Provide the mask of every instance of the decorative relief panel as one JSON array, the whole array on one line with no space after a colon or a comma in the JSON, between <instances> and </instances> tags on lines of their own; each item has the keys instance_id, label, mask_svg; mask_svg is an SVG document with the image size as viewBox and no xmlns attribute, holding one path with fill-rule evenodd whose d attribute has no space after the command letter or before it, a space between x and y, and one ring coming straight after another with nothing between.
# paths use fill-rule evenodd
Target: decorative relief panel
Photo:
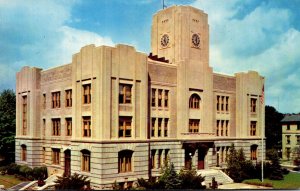
<instances>
[{"instance_id":1,"label":"decorative relief panel","mask_svg":"<svg viewBox=\"0 0 300 191\"><path fill-rule=\"evenodd\" d=\"M215 89L231 91L235 91L236 89L236 79L234 78L223 76L217 75L213 75L213 88Z\"/></svg>"},{"instance_id":2,"label":"decorative relief panel","mask_svg":"<svg viewBox=\"0 0 300 191\"><path fill-rule=\"evenodd\" d=\"M165 67L163 66L151 64L149 64L149 72L151 80L152 81L168 83L172 84L176 84L177 80L177 73L176 68Z\"/></svg>"},{"instance_id":3,"label":"decorative relief panel","mask_svg":"<svg viewBox=\"0 0 300 191\"><path fill-rule=\"evenodd\" d=\"M62 67L57 68L47 71L43 73L42 74L41 79L41 83L52 82L56 81L55 82L63 80L71 80L72 76L72 68L71 63L70 65L66 65Z\"/></svg>"}]
</instances>

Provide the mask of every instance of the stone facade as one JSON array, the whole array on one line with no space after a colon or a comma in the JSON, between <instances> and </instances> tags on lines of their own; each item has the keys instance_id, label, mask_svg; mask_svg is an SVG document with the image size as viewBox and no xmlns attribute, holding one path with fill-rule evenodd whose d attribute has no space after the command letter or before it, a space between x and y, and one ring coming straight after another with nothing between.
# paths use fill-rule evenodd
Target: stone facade
<instances>
[{"instance_id":1,"label":"stone facade","mask_svg":"<svg viewBox=\"0 0 300 191\"><path fill-rule=\"evenodd\" d=\"M299 149L300 145L300 116L299 114L289 115L290 114L286 115L285 116L281 121L282 125L282 159L285 160L291 160L291 161L297 157L298 157L298 153L297 149Z\"/></svg>"},{"instance_id":2,"label":"stone facade","mask_svg":"<svg viewBox=\"0 0 300 191\"><path fill-rule=\"evenodd\" d=\"M202 11L189 6L174 6L158 12L153 16L150 55L138 52L133 47L126 45L117 45L113 47L88 45L82 48L79 53L73 55L72 63L47 70L25 66L17 75L16 163L32 166L46 165L51 173L79 173L89 176L94 187L99 189L108 188L115 182L130 185L137 178L147 178L151 176L158 176L164 160L172 161L177 169L194 165L199 169L205 169L225 166L225 157L230 145L234 144L237 148L243 147L248 159L258 160L261 155L262 144L261 140L264 136L264 104L261 100L264 78L256 72L238 73L233 76L214 73L209 64L209 29L207 15Z\"/></svg>"}]
</instances>

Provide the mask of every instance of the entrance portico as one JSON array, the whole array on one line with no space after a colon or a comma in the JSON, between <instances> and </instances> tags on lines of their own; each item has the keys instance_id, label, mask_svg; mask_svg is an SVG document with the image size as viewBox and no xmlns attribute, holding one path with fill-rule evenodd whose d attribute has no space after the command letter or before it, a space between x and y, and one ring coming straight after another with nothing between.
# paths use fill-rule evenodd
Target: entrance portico
<instances>
[{"instance_id":1,"label":"entrance portico","mask_svg":"<svg viewBox=\"0 0 300 191\"><path fill-rule=\"evenodd\" d=\"M185 151L185 158L184 165L186 169L191 169L193 165L197 167L197 169L205 169L206 166L205 162L205 158L209 149L209 148L213 148L214 142L199 142L184 141L186 142L182 142L182 147ZM195 160L195 159L193 160L194 156L196 155L196 152L198 156L197 157L196 164L192 164L192 161L196 161Z\"/></svg>"}]
</instances>

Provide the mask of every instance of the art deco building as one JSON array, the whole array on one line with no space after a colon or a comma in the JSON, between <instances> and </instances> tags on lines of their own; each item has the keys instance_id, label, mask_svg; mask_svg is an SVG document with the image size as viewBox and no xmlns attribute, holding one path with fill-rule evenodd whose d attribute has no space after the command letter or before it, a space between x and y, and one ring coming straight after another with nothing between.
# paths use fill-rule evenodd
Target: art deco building
<instances>
[{"instance_id":1,"label":"art deco building","mask_svg":"<svg viewBox=\"0 0 300 191\"><path fill-rule=\"evenodd\" d=\"M202 11L189 6L173 6L158 12L153 16L151 36L151 51L149 55L135 51L134 47L119 44L114 47L89 45L81 48L80 52L74 54L71 63L47 70L25 66L17 74L16 163L32 166L46 165L50 173L60 172L68 174L77 173L89 176L93 185L99 188L110 185L114 182L121 183L126 182L130 183L138 178L146 178L150 176L158 176L164 160L169 159L178 170L183 167L189 168L193 164L199 169L207 169L225 165L225 157L232 143L238 148L243 147L248 159L256 160L261 156L262 140L264 136L264 104L261 100L264 78L254 71L236 73L232 76L215 73L209 64L209 34L208 15Z\"/></svg>"}]
</instances>

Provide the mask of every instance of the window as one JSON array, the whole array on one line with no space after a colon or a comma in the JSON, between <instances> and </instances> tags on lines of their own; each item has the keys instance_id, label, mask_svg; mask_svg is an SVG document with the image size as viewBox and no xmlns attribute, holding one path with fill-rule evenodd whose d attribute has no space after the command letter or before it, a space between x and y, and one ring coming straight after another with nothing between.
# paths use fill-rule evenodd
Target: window
<instances>
[{"instance_id":1,"label":"window","mask_svg":"<svg viewBox=\"0 0 300 191\"><path fill-rule=\"evenodd\" d=\"M220 135L223 136L223 132L224 124L224 120L221 120L221 128Z\"/></svg>"},{"instance_id":2,"label":"window","mask_svg":"<svg viewBox=\"0 0 300 191\"><path fill-rule=\"evenodd\" d=\"M219 130L220 120L217 120L216 127L216 136L219 136Z\"/></svg>"},{"instance_id":3,"label":"window","mask_svg":"<svg viewBox=\"0 0 300 191\"><path fill-rule=\"evenodd\" d=\"M300 136L298 134L296 137L297 141L297 145L300 145Z\"/></svg>"},{"instance_id":4,"label":"window","mask_svg":"<svg viewBox=\"0 0 300 191\"><path fill-rule=\"evenodd\" d=\"M41 162L45 163L46 161L46 150L44 146L43 149L43 161Z\"/></svg>"},{"instance_id":5,"label":"window","mask_svg":"<svg viewBox=\"0 0 300 191\"><path fill-rule=\"evenodd\" d=\"M290 144L291 140L290 142L290 135L286 135L286 139L287 143L285 144Z\"/></svg>"},{"instance_id":6,"label":"window","mask_svg":"<svg viewBox=\"0 0 300 191\"><path fill-rule=\"evenodd\" d=\"M131 131L132 117L119 117L119 137L131 137Z\"/></svg>"},{"instance_id":7,"label":"window","mask_svg":"<svg viewBox=\"0 0 300 191\"><path fill-rule=\"evenodd\" d=\"M165 102L165 106L167 109L168 105L168 101L169 97L168 99L169 91L167 90L163 91L165 92L164 98Z\"/></svg>"},{"instance_id":8,"label":"window","mask_svg":"<svg viewBox=\"0 0 300 191\"><path fill-rule=\"evenodd\" d=\"M43 109L46 109L46 94L43 94Z\"/></svg>"},{"instance_id":9,"label":"window","mask_svg":"<svg viewBox=\"0 0 300 191\"><path fill-rule=\"evenodd\" d=\"M300 130L300 123L297 123L297 130Z\"/></svg>"},{"instance_id":10,"label":"window","mask_svg":"<svg viewBox=\"0 0 300 191\"><path fill-rule=\"evenodd\" d=\"M162 107L162 92L163 90L162 89L158 89L158 107Z\"/></svg>"},{"instance_id":11,"label":"window","mask_svg":"<svg viewBox=\"0 0 300 191\"><path fill-rule=\"evenodd\" d=\"M156 119L154 118L152 118L151 131L151 136L154 137L155 135L155 123Z\"/></svg>"},{"instance_id":12,"label":"window","mask_svg":"<svg viewBox=\"0 0 300 191\"><path fill-rule=\"evenodd\" d=\"M72 107L72 90L66 90L66 107Z\"/></svg>"},{"instance_id":13,"label":"window","mask_svg":"<svg viewBox=\"0 0 300 191\"><path fill-rule=\"evenodd\" d=\"M227 111L229 111L229 97L228 96L224 97L226 98L226 102L225 109Z\"/></svg>"},{"instance_id":14,"label":"window","mask_svg":"<svg viewBox=\"0 0 300 191\"><path fill-rule=\"evenodd\" d=\"M162 166L162 154L163 150L161 148L158 152L158 168L161 168Z\"/></svg>"},{"instance_id":15,"label":"window","mask_svg":"<svg viewBox=\"0 0 300 191\"><path fill-rule=\"evenodd\" d=\"M250 103L250 111L254 113L256 112L256 103L257 99L255 98L251 98Z\"/></svg>"},{"instance_id":16,"label":"window","mask_svg":"<svg viewBox=\"0 0 300 191\"><path fill-rule=\"evenodd\" d=\"M230 147L226 147L225 150L225 155L227 158L228 154Z\"/></svg>"},{"instance_id":17,"label":"window","mask_svg":"<svg viewBox=\"0 0 300 191\"><path fill-rule=\"evenodd\" d=\"M229 120L224 121L226 122L225 129L225 136L228 136L228 132L229 124Z\"/></svg>"},{"instance_id":18,"label":"window","mask_svg":"<svg viewBox=\"0 0 300 191\"><path fill-rule=\"evenodd\" d=\"M122 150L124 151L120 151L118 154L119 166L118 164L119 173L130 172L132 171L132 157L133 151L129 150Z\"/></svg>"},{"instance_id":19,"label":"window","mask_svg":"<svg viewBox=\"0 0 300 191\"><path fill-rule=\"evenodd\" d=\"M256 136L256 121L251 121L250 124L250 136Z\"/></svg>"},{"instance_id":20,"label":"window","mask_svg":"<svg viewBox=\"0 0 300 191\"><path fill-rule=\"evenodd\" d=\"M166 117L164 120L164 136L167 137L168 135L168 121L169 121Z\"/></svg>"},{"instance_id":21,"label":"window","mask_svg":"<svg viewBox=\"0 0 300 191\"><path fill-rule=\"evenodd\" d=\"M287 124L287 130L290 130L290 124Z\"/></svg>"},{"instance_id":22,"label":"window","mask_svg":"<svg viewBox=\"0 0 300 191\"><path fill-rule=\"evenodd\" d=\"M43 136L45 136L46 128L46 119L43 119L43 131L42 129L43 133Z\"/></svg>"},{"instance_id":23,"label":"window","mask_svg":"<svg viewBox=\"0 0 300 191\"><path fill-rule=\"evenodd\" d=\"M199 124L200 120L198 119L190 119L189 122L189 132L194 133L198 133L199 131Z\"/></svg>"},{"instance_id":24,"label":"window","mask_svg":"<svg viewBox=\"0 0 300 191\"><path fill-rule=\"evenodd\" d=\"M286 148L286 155L289 161L290 158L291 148Z\"/></svg>"},{"instance_id":25,"label":"window","mask_svg":"<svg viewBox=\"0 0 300 191\"><path fill-rule=\"evenodd\" d=\"M152 150L151 151L151 169L154 169L155 167L155 163L156 159L155 161L156 150L154 149Z\"/></svg>"},{"instance_id":26,"label":"window","mask_svg":"<svg viewBox=\"0 0 300 191\"><path fill-rule=\"evenodd\" d=\"M221 96L221 111L224 111L224 96Z\"/></svg>"},{"instance_id":27,"label":"window","mask_svg":"<svg viewBox=\"0 0 300 191\"><path fill-rule=\"evenodd\" d=\"M152 89L152 98L151 96L152 102L152 107L155 107L156 105L156 89Z\"/></svg>"},{"instance_id":28,"label":"window","mask_svg":"<svg viewBox=\"0 0 300 191\"><path fill-rule=\"evenodd\" d=\"M60 108L60 92L53 92L52 95L52 108Z\"/></svg>"},{"instance_id":29,"label":"window","mask_svg":"<svg viewBox=\"0 0 300 191\"><path fill-rule=\"evenodd\" d=\"M217 111L220 111L220 96L217 96L217 106L216 104L217 107Z\"/></svg>"},{"instance_id":30,"label":"window","mask_svg":"<svg viewBox=\"0 0 300 191\"><path fill-rule=\"evenodd\" d=\"M162 118L158 118L158 137L161 137L162 132L161 134L162 131L161 128L162 130Z\"/></svg>"},{"instance_id":31,"label":"window","mask_svg":"<svg viewBox=\"0 0 300 191\"><path fill-rule=\"evenodd\" d=\"M26 161L27 159L27 146L25 145L21 145L21 161Z\"/></svg>"},{"instance_id":32,"label":"window","mask_svg":"<svg viewBox=\"0 0 300 191\"><path fill-rule=\"evenodd\" d=\"M83 137L91 137L91 117L89 116L84 116L83 119Z\"/></svg>"},{"instance_id":33,"label":"window","mask_svg":"<svg viewBox=\"0 0 300 191\"><path fill-rule=\"evenodd\" d=\"M52 119L52 135L55 136L60 136L60 128L61 126L60 119Z\"/></svg>"},{"instance_id":34,"label":"window","mask_svg":"<svg viewBox=\"0 0 300 191\"><path fill-rule=\"evenodd\" d=\"M169 149L166 149L165 152L164 160L166 163L169 159Z\"/></svg>"},{"instance_id":35,"label":"window","mask_svg":"<svg viewBox=\"0 0 300 191\"><path fill-rule=\"evenodd\" d=\"M216 125L216 136L228 136L229 120L217 120Z\"/></svg>"},{"instance_id":36,"label":"window","mask_svg":"<svg viewBox=\"0 0 300 191\"><path fill-rule=\"evenodd\" d=\"M52 164L59 165L60 163L60 149L52 149Z\"/></svg>"},{"instance_id":37,"label":"window","mask_svg":"<svg viewBox=\"0 0 300 191\"><path fill-rule=\"evenodd\" d=\"M257 160L257 147L259 146L255 145L251 145L250 151L251 149L251 154L250 159L253 160Z\"/></svg>"},{"instance_id":38,"label":"window","mask_svg":"<svg viewBox=\"0 0 300 191\"><path fill-rule=\"evenodd\" d=\"M90 104L91 102L91 84L87 84L83 85L83 104Z\"/></svg>"},{"instance_id":39,"label":"window","mask_svg":"<svg viewBox=\"0 0 300 191\"><path fill-rule=\"evenodd\" d=\"M119 89L119 103L123 104L127 104L131 103L131 93L132 85L126 84L120 84Z\"/></svg>"},{"instance_id":40,"label":"window","mask_svg":"<svg viewBox=\"0 0 300 191\"><path fill-rule=\"evenodd\" d=\"M66 118L66 134L67 136L71 136L72 134L72 118Z\"/></svg>"},{"instance_id":41,"label":"window","mask_svg":"<svg viewBox=\"0 0 300 191\"><path fill-rule=\"evenodd\" d=\"M224 149L226 148L222 147L221 148L221 152L220 156L221 156L220 158L220 162L223 163L224 161Z\"/></svg>"},{"instance_id":42,"label":"window","mask_svg":"<svg viewBox=\"0 0 300 191\"><path fill-rule=\"evenodd\" d=\"M22 120L23 118L22 122L22 125L23 135L27 135L27 96L23 96L22 99Z\"/></svg>"},{"instance_id":43,"label":"window","mask_svg":"<svg viewBox=\"0 0 300 191\"><path fill-rule=\"evenodd\" d=\"M84 171L89 172L90 170L90 161L91 155L90 151L86 150L82 150L81 153L82 157L81 158L81 170Z\"/></svg>"},{"instance_id":44,"label":"window","mask_svg":"<svg viewBox=\"0 0 300 191\"><path fill-rule=\"evenodd\" d=\"M200 99L199 95L195 94L192 94L189 100L189 108L195 109L199 109L200 107Z\"/></svg>"}]
</instances>

